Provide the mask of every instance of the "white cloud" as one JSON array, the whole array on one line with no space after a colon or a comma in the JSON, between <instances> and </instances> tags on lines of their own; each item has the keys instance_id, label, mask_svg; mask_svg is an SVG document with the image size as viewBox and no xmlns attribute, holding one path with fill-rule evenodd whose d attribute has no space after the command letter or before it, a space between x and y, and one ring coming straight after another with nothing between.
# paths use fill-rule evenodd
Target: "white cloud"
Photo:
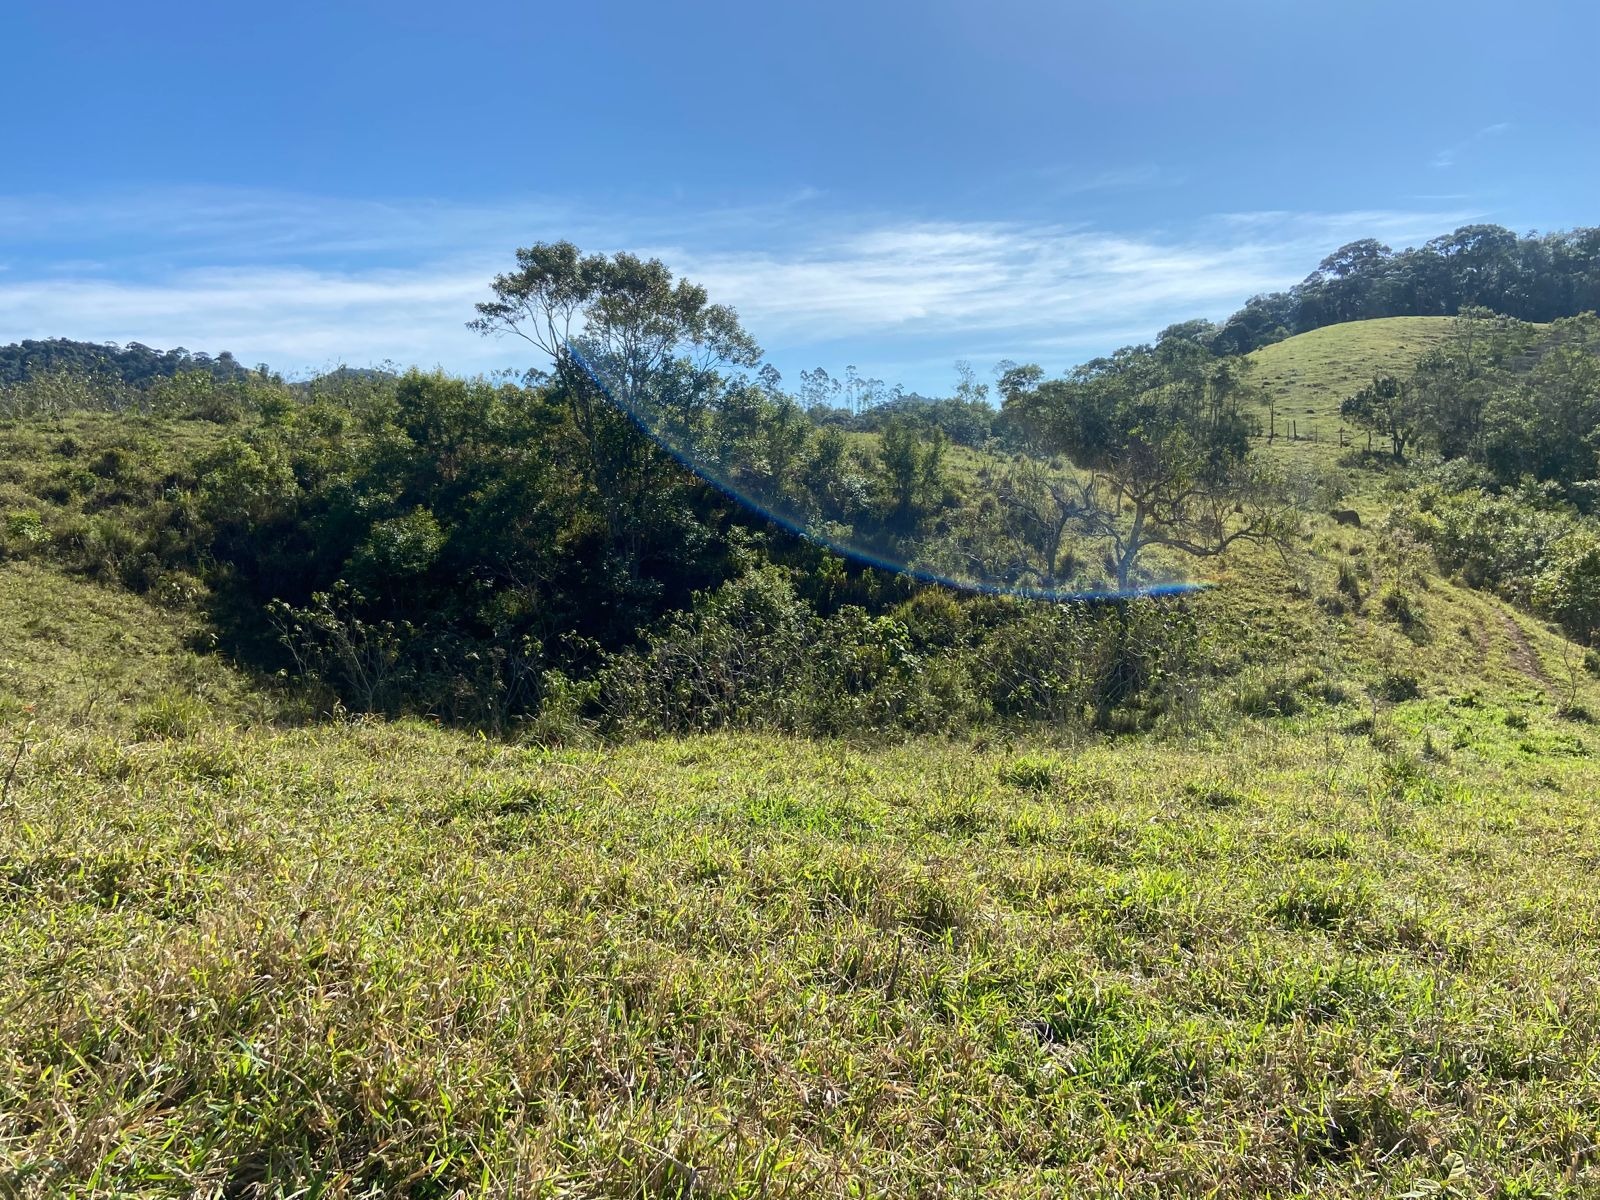
<instances>
[{"instance_id":1,"label":"white cloud","mask_svg":"<svg viewBox=\"0 0 1600 1200\"><path fill-rule=\"evenodd\" d=\"M1240 213L1217 216L1183 233L1116 233L1079 226L1015 222L830 219L814 212L814 195L684 217L621 220L542 202L519 205L382 204L253 194L173 194L66 204L0 200L0 251L13 268L0 278L0 338L62 336L220 351L298 372L345 361L361 364L390 360L471 371L527 363L525 347L478 337L463 327L515 245L570 235L587 249L630 248L657 255L734 307L780 365L856 362L869 372L922 387L944 379L952 359L1036 358L1056 367L1195 315L1225 315L1252 294L1294 282L1341 242L1370 235L1401 245L1442 232L1471 214L1460 212ZM119 244L139 247L117 257L107 248Z\"/></svg>"},{"instance_id":2,"label":"white cloud","mask_svg":"<svg viewBox=\"0 0 1600 1200\"><path fill-rule=\"evenodd\" d=\"M1440 150L1430 159L1430 165L1437 169L1444 169L1454 166L1458 159L1477 143L1505 133L1512 128L1512 123L1503 121L1485 125L1463 140L1453 145Z\"/></svg>"},{"instance_id":3,"label":"white cloud","mask_svg":"<svg viewBox=\"0 0 1600 1200\"><path fill-rule=\"evenodd\" d=\"M267 361L299 372L344 361L366 364L389 360L411 363L455 365L459 357L468 370L487 365L482 347L460 326L481 294L487 273L455 274L445 271L386 271L346 275L303 269L212 269L182 271L156 281L134 282L95 278L48 278L0 285L0 327L17 337L70 336L96 341L141 342L159 347L180 345L213 351L231 348L243 361Z\"/></svg>"}]
</instances>

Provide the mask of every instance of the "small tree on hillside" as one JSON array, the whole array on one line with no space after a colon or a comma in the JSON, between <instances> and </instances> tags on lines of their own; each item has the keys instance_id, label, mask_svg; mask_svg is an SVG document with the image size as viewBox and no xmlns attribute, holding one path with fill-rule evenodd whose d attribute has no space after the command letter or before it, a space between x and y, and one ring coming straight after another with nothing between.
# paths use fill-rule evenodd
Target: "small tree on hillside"
<instances>
[{"instance_id":1,"label":"small tree on hillside","mask_svg":"<svg viewBox=\"0 0 1600 1200\"><path fill-rule=\"evenodd\" d=\"M1141 442L1129 447L1094 473L1084 487L1076 524L1086 535L1106 540L1119 589L1128 590L1141 554L1151 547L1166 547L1196 558L1217 557L1241 541L1283 546L1298 526L1297 509L1281 475L1262 460L1241 458L1229 463L1224 473L1217 475L1202 447L1180 430L1157 442Z\"/></svg>"},{"instance_id":2,"label":"small tree on hillside","mask_svg":"<svg viewBox=\"0 0 1600 1200\"><path fill-rule=\"evenodd\" d=\"M1341 415L1355 423L1389 439L1395 461L1403 461L1407 447L1414 445L1422 430L1424 413L1418 392L1410 383L1389 375L1378 375L1372 382L1341 402Z\"/></svg>"},{"instance_id":3,"label":"small tree on hillside","mask_svg":"<svg viewBox=\"0 0 1600 1200\"><path fill-rule=\"evenodd\" d=\"M925 436L910 420L894 419L882 431L878 455L886 518L891 526L900 532L910 532L942 501L945 487L943 465L948 442L942 432L934 430Z\"/></svg>"},{"instance_id":4,"label":"small tree on hillside","mask_svg":"<svg viewBox=\"0 0 1600 1200\"><path fill-rule=\"evenodd\" d=\"M1273 472L1247 458L1250 423L1241 412L1238 374L1190 341L1169 339L1155 349L1140 346L1085 365L1067 379L1051 381L1008 397L1007 408L1035 444L1063 453L1088 476L1077 485L1077 496L1051 495L1048 511L1066 527L1104 544L1120 590L1131 586L1141 556L1149 547L1164 546L1194 557L1214 557L1240 541L1281 542L1294 525L1294 502Z\"/></svg>"},{"instance_id":5,"label":"small tree on hillside","mask_svg":"<svg viewBox=\"0 0 1600 1200\"><path fill-rule=\"evenodd\" d=\"M1017 465L1000 478L997 489L998 531L1009 552L1009 573L1048 593L1066 584L1076 571L1078 562L1072 550L1076 527L1084 515L1085 501L1075 480L1051 472L1032 456L1020 456Z\"/></svg>"}]
</instances>

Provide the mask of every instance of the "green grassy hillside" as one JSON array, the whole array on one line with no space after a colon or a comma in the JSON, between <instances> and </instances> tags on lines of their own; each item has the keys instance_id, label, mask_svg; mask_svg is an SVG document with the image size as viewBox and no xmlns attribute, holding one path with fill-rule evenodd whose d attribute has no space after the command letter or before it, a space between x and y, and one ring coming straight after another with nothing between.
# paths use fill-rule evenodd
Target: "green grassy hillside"
<instances>
[{"instance_id":1,"label":"green grassy hillside","mask_svg":"<svg viewBox=\"0 0 1600 1200\"><path fill-rule=\"evenodd\" d=\"M1276 404L1276 435L1272 450L1292 461L1308 464L1331 461L1339 452L1339 429L1344 426L1348 443L1365 446L1365 435L1340 417L1340 402L1380 373L1406 374L1422 356L1451 336L1452 317L1391 317L1326 326L1262 348L1248 355L1248 381ZM1268 408L1264 402L1259 410L1264 435L1269 429Z\"/></svg>"}]
</instances>

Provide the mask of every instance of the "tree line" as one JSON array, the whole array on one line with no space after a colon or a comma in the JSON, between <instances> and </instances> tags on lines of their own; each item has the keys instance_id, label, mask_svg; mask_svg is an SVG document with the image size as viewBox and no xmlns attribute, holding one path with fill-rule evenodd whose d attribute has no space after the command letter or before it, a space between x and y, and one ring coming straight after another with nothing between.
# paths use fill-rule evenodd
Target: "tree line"
<instances>
[{"instance_id":1,"label":"tree line","mask_svg":"<svg viewBox=\"0 0 1600 1200\"><path fill-rule=\"evenodd\" d=\"M1545 322L1600 310L1600 227L1585 227L1557 233L1520 235L1495 224L1472 224L1398 252L1374 239L1357 240L1329 254L1304 281L1285 291L1256 296L1220 324L1206 323L1205 334L1217 354L1239 354L1330 324L1387 316L1451 316L1466 308L1479 307L1527 322Z\"/></svg>"},{"instance_id":2,"label":"tree line","mask_svg":"<svg viewBox=\"0 0 1600 1200\"><path fill-rule=\"evenodd\" d=\"M135 386L189 372L202 372L222 381L233 380L249 371L226 350L213 357L205 352L192 352L182 347L161 351L134 341L122 346L115 343L93 343L60 338L25 340L0 347L0 385L21 383L38 376L62 372Z\"/></svg>"},{"instance_id":3,"label":"tree line","mask_svg":"<svg viewBox=\"0 0 1600 1200\"><path fill-rule=\"evenodd\" d=\"M137 421L176 417L214 422L221 436L201 440L182 470L148 478L131 447L83 461L67 436L50 493L77 502L80 515L7 544L5 553L58 553L80 568L146 590L199 596L229 651L266 672L286 671L322 707L425 712L486 726L575 719L621 730L754 723L808 731L953 728L1002 720L1146 724L1181 703L1198 663L1192 611L1181 602L1038 606L1003 596L957 595L917 582L923 576L993 581L1002 592L1138 584L1152 551L1213 555L1240 538L1272 535L1251 504L1239 395L1203 346L1169 339L1048 390L1036 370L1011 377L1005 408L1027 453L990 454L981 473L955 471L948 438L910 412L886 413L876 434L848 433L786 392L735 315L654 259L593 255L562 242L524 249L478 313L481 332L524 338L536 355L522 380L339 372L295 386L259 372L224 381L200 370L157 379L101 404ZM93 389L58 394L52 374L0 389L0 418L47 423L96 406ZM1074 406L1090 395L1098 407L1092 428L1071 425ZM888 570L829 547L872 548ZM738 502L739 493L767 497L766 511Z\"/></svg>"},{"instance_id":4,"label":"tree line","mask_svg":"<svg viewBox=\"0 0 1600 1200\"><path fill-rule=\"evenodd\" d=\"M209 421L221 429L177 473L143 479L136 457L119 451L79 464L60 441L59 494L82 497L81 517L6 543L4 553L52 552L134 587L198 594L237 658L296 678L323 707L425 712L500 729L518 721L585 722L630 731L750 723L807 731L946 728L1000 721L1154 722L1183 703L1203 663L1194 606L1128 598L1131 591L1244 543L1292 548L1305 510L1328 502L1325 482L1291 477L1252 449L1256 403L1247 368L1206 322L1187 322L1051 379L1034 364L1002 364L994 404L969 372L956 396L941 400L894 395L853 413L812 372L799 395L787 390L735 313L657 261L551 243L521 249L472 322L482 334L523 340L532 358L521 379L340 371L293 386L264 371L225 376L199 367L107 389L104 376L54 370L0 388L0 420L52 421L83 407ZM1486 474L1502 491L1549 483L1544 501L1580 511L1594 475L1593 317L1547 329L1467 309L1451 346L1402 380L1376 380L1346 404L1347 415L1383 430L1397 458L1422 446ZM923 586L928 577L1024 597L1113 592L1114 604L1050 605Z\"/></svg>"}]
</instances>

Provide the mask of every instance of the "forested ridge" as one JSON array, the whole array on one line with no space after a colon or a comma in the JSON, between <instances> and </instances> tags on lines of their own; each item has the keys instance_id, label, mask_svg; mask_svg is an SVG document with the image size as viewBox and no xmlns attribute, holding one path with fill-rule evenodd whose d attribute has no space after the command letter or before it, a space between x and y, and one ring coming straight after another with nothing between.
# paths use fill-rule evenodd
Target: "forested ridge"
<instances>
[{"instance_id":1,"label":"forested ridge","mask_svg":"<svg viewBox=\"0 0 1600 1200\"><path fill-rule=\"evenodd\" d=\"M1543 322L1600 310L1600 228L1583 227L1561 232L1520 235L1495 224L1474 224L1397 252L1374 238L1354 241L1329 254L1304 281L1289 290L1254 297L1223 323L1209 328L1212 347L1219 353L1241 354L1287 337L1335 323L1392 316L1446 316L1476 306L1527 322Z\"/></svg>"},{"instance_id":2,"label":"forested ridge","mask_svg":"<svg viewBox=\"0 0 1600 1200\"><path fill-rule=\"evenodd\" d=\"M59 337L41 340L25 340L0 347L0 384L16 384L50 372L67 371L109 381L113 380L126 384L138 384L187 372L202 372L223 380L235 378L247 370L226 350L214 357L204 352L191 352L181 347L162 352L134 341L125 345L92 343Z\"/></svg>"}]
</instances>

